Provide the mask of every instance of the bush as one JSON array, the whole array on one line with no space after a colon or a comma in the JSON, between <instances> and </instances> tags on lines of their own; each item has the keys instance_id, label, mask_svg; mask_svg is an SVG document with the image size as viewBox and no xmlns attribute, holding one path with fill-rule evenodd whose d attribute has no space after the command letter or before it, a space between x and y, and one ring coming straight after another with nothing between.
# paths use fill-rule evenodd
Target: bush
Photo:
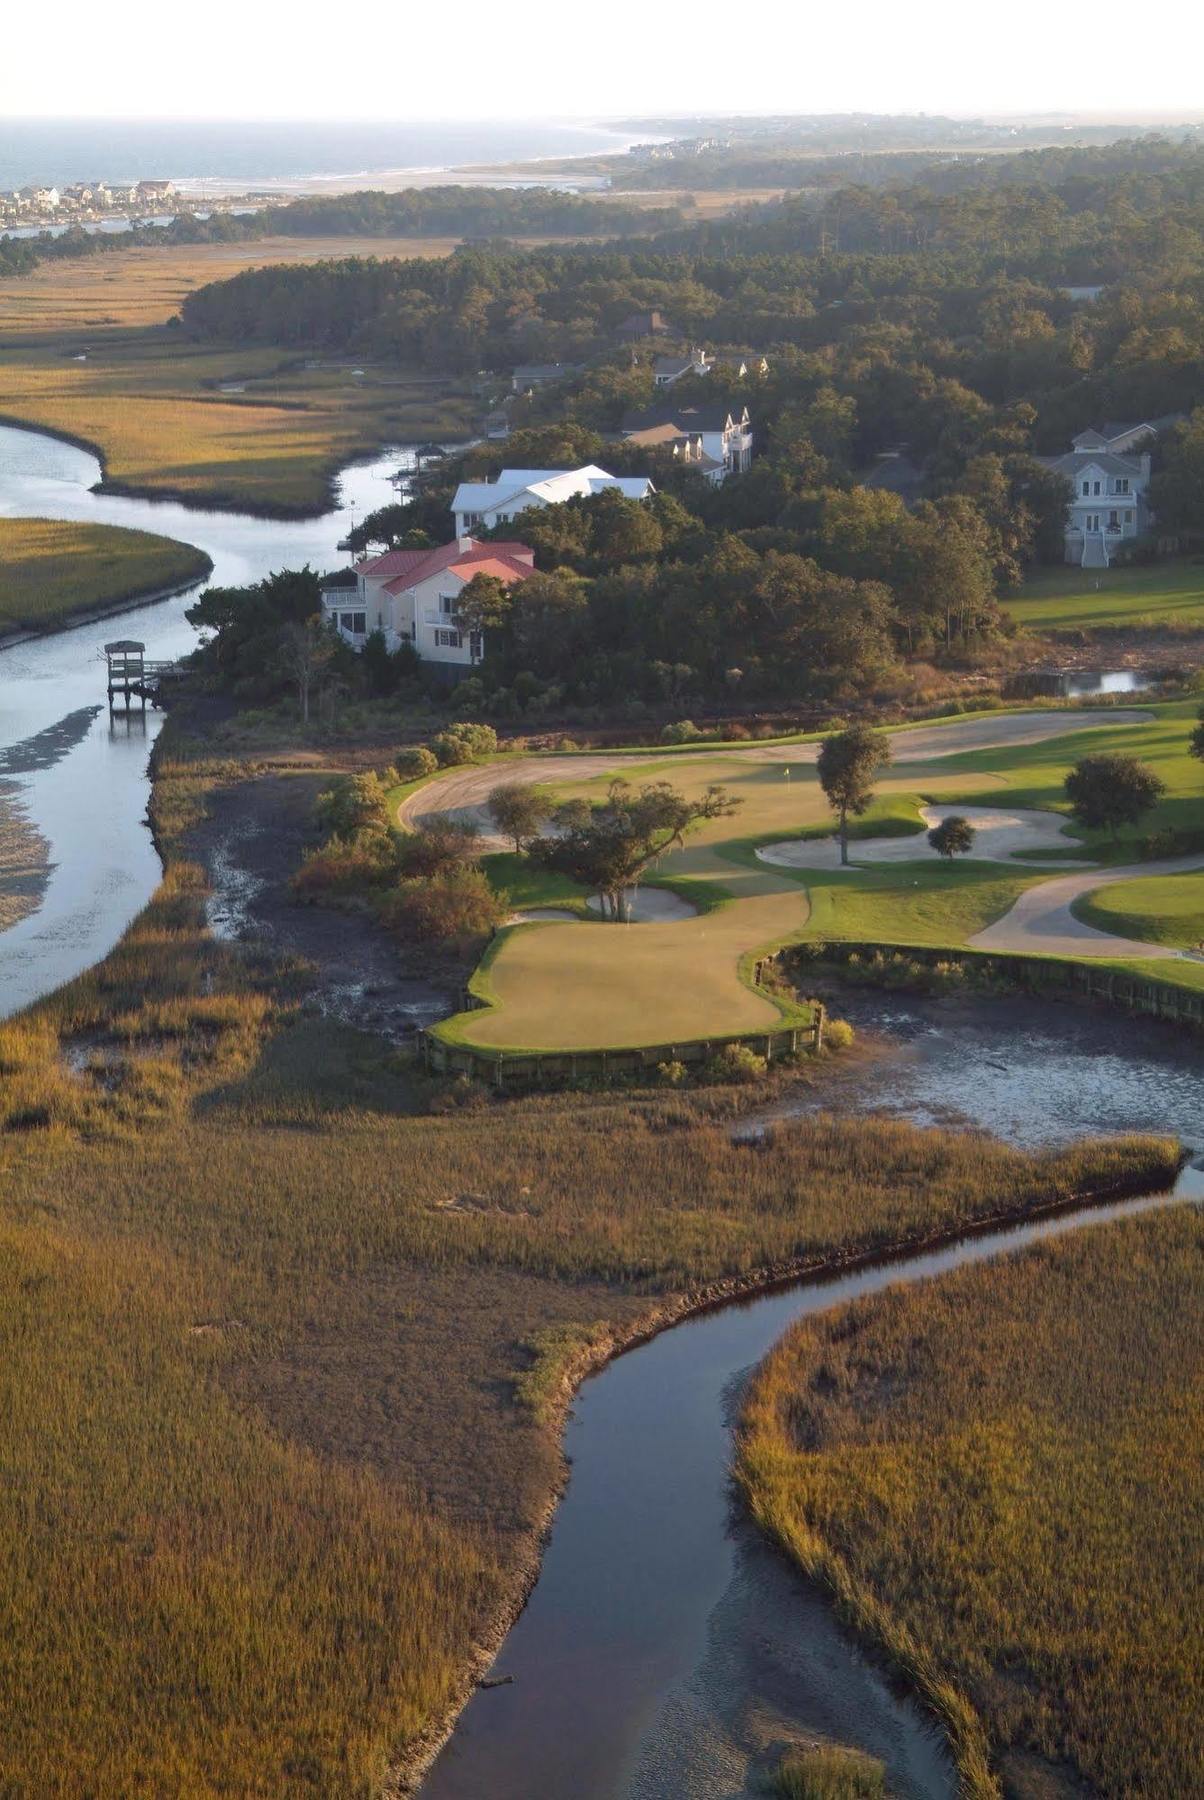
<instances>
[{"instance_id":1,"label":"bush","mask_svg":"<svg viewBox=\"0 0 1204 1800\"><path fill-rule=\"evenodd\" d=\"M442 766L454 766L479 760L496 753L498 744L496 731L491 726L470 722L458 722L447 727L432 739L431 748Z\"/></svg>"},{"instance_id":2,"label":"bush","mask_svg":"<svg viewBox=\"0 0 1204 1800\"><path fill-rule=\"evenodd\" d=\"M679 1087L687 1081L687 1071L685 1066L680 1060L671 1060L657 1064L657 1078L661 1085L672 1087Z\"/></svg>"},{"instance_id":3,"label":"bush","mask_svg":"<svg viewBox=\"0 0 1204 1800\"><path fill-rule=\"evenodd\" d=\"M832 1019L826 1023L824 1033L824 1044L829 1051L838 1052L843 1051L851 1047L855 1039L854 1027L848 1021L841 1019Z\"/></svg>"},{"instance_id":4,"label":"bush","mask_svg":"<svg viewBox=\"0 0 1204 1800\"><path fill-rule=\"evenodd\" d=\"M458 866L432 876L406 880L386 902L382 912L388 924L425 941L462 942L483 936L506 917L510 909L507 895L495 891L482 871L475 866Z\"/></svg>"},{"instance_id":5,"label":"bush","mask_svg":"<svg viewBox=\"0 0 1204 1800\"><path fill-rule=\"evenodd\" d=\"M290 882L292 892L299 901L317 900L322 894L360 892L379 885L393 876L397 868L397 845L393 835L384 832L364 830L343 838L336 833L320 848L307 854Z\"/></svg>"},{"instance_id":6,"label":"bush","mask_svg":"<svg viewBox=\"0 0 1204 1800\"><path fill-rule=\"evenodd\" d=\"M755 1053L749 1046L737 1043L726 1046L717 1053L708 1066L708 1072L713 1080L732 1083L749 1083L763 1079L767 1070L766 1058Z\"/></svg>"},{"instance_id":7,"label":"bush","mask_svg":"<svg viewBox=\"0 0 1204 1800\"><path fill-rule=\"evenodd\" d=\"M431 877L476 861L480 852L475 827L445 814L433 814L428 816L422 828L405 835L398 844L396 852L396 866L403 875L409 877Z\"/></svg>"},{"instance_id":8,"label":"bush","mask_svg":"<svg viewBox=\"0 0 1204 1800\"><path fill-rule=\"evenodd\" d=\"M390 821L386 789L378 774L371 772L341 778L319 795L315 810L319 822L330 832L342 838L348 838L365 829L387 831Z\"/></svg>"},{"instance_id":9,"label":"bush","mask_svg":"<svg viewBox=\"0 0 1204 1800\"><path fill-rule=\"evenodd\" d=\"M428 776L437 770L439 763L437 756L425 746L416 746L401 750L396 758L395 767L400 781L408 781Z\"/></svg>"},{"instance_id":10,"label":"bush","mask_svg":"<svg viewBox=\"0 0 1204 1800\"><path fill-rule=\"evenodd\" d=\"M665 725L661 733L661 741L667 744L681 744L700 740L704 734L691 720L687 719Z\"/></svg>"}]
</instances>

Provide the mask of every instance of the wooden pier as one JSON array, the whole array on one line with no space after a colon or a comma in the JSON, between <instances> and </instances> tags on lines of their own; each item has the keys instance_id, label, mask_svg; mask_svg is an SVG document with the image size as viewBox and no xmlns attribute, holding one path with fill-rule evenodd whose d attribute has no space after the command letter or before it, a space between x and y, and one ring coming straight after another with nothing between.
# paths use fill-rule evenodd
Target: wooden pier
<instances>
[{"instance_id":1,"label":"wooden pier","mask_svg":"<svg viewBox=\"0 0 1204 1800\"><path fill-rule=\"evenodd\" d=\"M110 710L122 702L127 711L136 699L144 710L148 701L155 706L161 706L163 687L183 678L187 670L181 662L146 659L144 642L136 640L118 640L104 645L104 655L107 671L107 693Z\"/></svg>"}]
</instances>

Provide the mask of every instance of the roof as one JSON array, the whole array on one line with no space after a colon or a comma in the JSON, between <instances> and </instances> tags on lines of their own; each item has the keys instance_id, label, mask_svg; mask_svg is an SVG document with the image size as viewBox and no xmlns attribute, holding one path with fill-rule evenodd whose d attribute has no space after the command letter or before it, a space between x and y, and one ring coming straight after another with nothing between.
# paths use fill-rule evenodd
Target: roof
<instances>
[{"instance_id":1,"label":"roof","mask_svg":"<svg viewBox=\"0 0 1204 1800\"><path fill-rule=\"evenodd\" d=\"M741 424L747 417L747 408L741 405L731 406L724 402L685 403L670 401L629 413L623 418L622 429L625 435L669 424L682 434L724 430L731 424Z\"/></svg>"},{"instance_id":2,"label":"roof","mask_svg":"<svg viewBox=\"0 0 1204 1800\"><path fill-rule=\"evenodd\" d=\"M1099 450L1084 450L1053 457L1040 457L1036 459L1045 466L1069 477L1074 477L1089 468L1098 468L1102 473L1124 477L1141 476L1143 472L1140 456L1122 456Z\"/></svg>"},{"instance_id":3,"label":"roof","mask_svg":"<svg viewBox=\"0 0 1204 1800\"><path fill-rule=\"evenodd\" d=\"M714 359L704 352L695 351L685 356L664 356L656 358L653 365L654 375L683 374L690 369L699 368L708 368Z\"/></svg>"},{"instance_id":4,"label":"roof","mask_svg":"<svg viewBox=\"0 0 1204 1800\"><path fill-rule=\"evenodd\" d=\"M463 540L457 539L445 545L422 551L395 552L375 560L378 565L393 559L405 559L405 565L391 572L384 584L385 592L396 595L435 575L449 570L496 573L507 580L517 574L524 576L532 572L534 553L523 543L512 541L484 544L475 539ZM499 567L482 568L488 563Z\"/></svg>"},{"instance_id":5,"label":"roof","mask_svg":"<svg viewBox=\"0 0 1204 1800\"><path fill-rule=\"evenodd\" d=\"M454 512L491 512L528 493L548 504L560 503L575 497L592 495L608 489L617 489L629 498L642 499L653 490L649 477L616 477L595 464L573 470L503 469L495 482L464 482L458 487L452 503Z\"/></svg>"},{"instance_id":6,"label":"roof","mask_svg":"<svg viewBox=\"0 0 1204 1800\"><path fill-rule=\"evenodd\" d=\"M1139 432L1155 434L1168 430L1183 420L1185 415L1179 411L1149 419L1141 419L1128 421L1106 420L1100 428L1087 428L1072 440L1077 449L1095 446L1104 448L1118 440Z\"/></svg>"},{"instance_id":7,"label":"roof","mask_svg":"<svg viewBox=\"0 0 1204 1800\"><path fill-rule=\"evenodd\" d=\"M358 587L358 578L357 571L351 566L322 577L319 583L319 591L328 591L352 589Z\"/></svg>"}]
</instances>

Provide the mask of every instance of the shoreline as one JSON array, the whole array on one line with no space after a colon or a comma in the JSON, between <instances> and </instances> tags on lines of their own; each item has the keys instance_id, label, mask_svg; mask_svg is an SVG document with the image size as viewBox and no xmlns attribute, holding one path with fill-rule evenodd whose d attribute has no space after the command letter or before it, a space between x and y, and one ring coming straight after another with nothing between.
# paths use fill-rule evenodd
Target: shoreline
<instances>
[{"instance_id":1,"label":"shoreline","mask_svg":"<svg viewBox=\"0 0 1204 1800\"><path fill-rule=\"evenodd\" d=\"M199 552L207 566L191 578L167 587L144 591L108 602L94 604L68 613L53 621L37 627L24 627L10 633L0 633L0 653L21 645L61 634L111 617L138 610L180 596L207 581L213 570L213 561L203 552Z\"/></svg>"},{"instance_id":2,"label":"shoreline","mask_svg":"<svg viewBox=\"0 0 1204 1800\"><path fill-rule=\"evenodd\" d=\"M881 1247L812 1259L803 1255L744 1275L725 1278L667 1297L627 1330L616 1329L565 1362L557 1390L550 1401L547 1428L558 1440L561 1471L538 1522L535 1538L516 1573L514 1593L503 1605L473 1649L462 1687L447 1716L419 1738L387 1775L383 1794L390 1800L414 1800L437 1758L455 1731L457 1722L525 1608L538 1581L557 1512L572 1474L562 1440L569 1414L581 1385L615 1360L678 1325L726 1307L795 1287L824 1285L843 1276L933 1252L998 1231L1152 1194L1166 1194L1169 1202L1190 1153L1182 1147L1175 1175L1165 1188L1124 1181L1093 1191L1025 1208L1008 1209L965 1222L962 1226L900 1239ZM871 1642L853 1632L853 1640L878 1657L947 1738L945 1725L922 1690L907 1680ZM774 1541L756 1527L767 1544Z\"/></svg>"}]
</instances>

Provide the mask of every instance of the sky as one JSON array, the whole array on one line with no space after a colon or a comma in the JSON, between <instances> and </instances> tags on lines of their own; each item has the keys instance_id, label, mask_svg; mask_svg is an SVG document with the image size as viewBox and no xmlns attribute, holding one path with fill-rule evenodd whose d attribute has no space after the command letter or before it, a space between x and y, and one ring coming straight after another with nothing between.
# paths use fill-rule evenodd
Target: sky
<instances>
[{"instance_id":1,"label":"sky","mask_svg":"<svg viewBox=\"0 0 1204 1800\"><path fill-rule=\"evenodd\" d=\"M0 117L427 119L577 118L703 112L808 112L1075 113L1185 117L1204 113L1204 7L1190 0L1159 8L1156 25L1128 0L1100 0L1074 8L1039 0L973 5L964 0L874 0L809 6L796 0L654 1L638 9L627 4L498 5L496 0L459 0L443 9L422 0L359 0L345 10L312 0L269 6L262 0L208 0L204 8L174 9L157 0L58 0L46 11L25 2L6 9L0 72Z\"/></svg>"}]
</instances>

